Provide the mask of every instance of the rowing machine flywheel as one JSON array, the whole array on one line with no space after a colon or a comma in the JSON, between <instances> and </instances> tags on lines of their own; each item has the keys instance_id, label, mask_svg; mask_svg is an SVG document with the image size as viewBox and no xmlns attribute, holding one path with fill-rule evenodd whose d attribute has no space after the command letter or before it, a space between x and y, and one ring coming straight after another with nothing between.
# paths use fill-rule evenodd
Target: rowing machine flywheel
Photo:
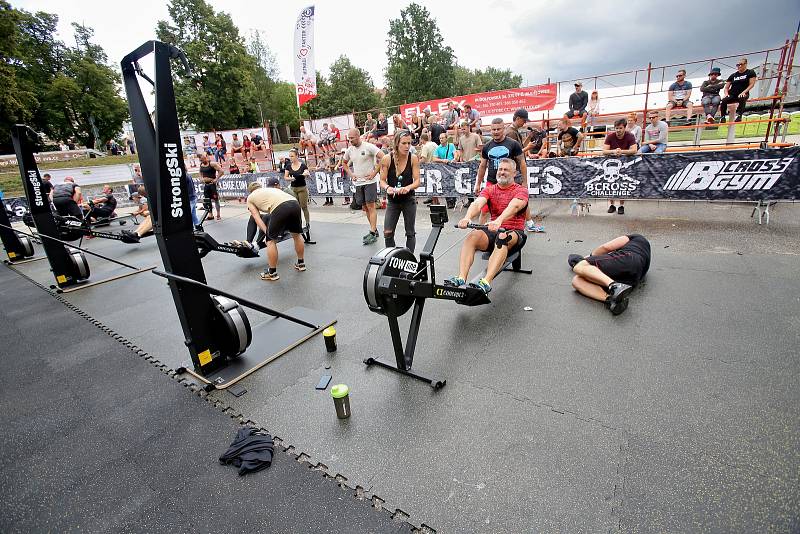
<instances>
[{"instance_id":1,"label":"rowing machine flywheel","mask_svg":"<svg viewBox=\"0 0 800 534\"><path fill-rule=\"evenodd\" d=\"M245 351L252 341L252 332L250 323L243 308L234 300L224 297L212 294L211 298L227 331L227 335L218 336L221 343L220 350L229 357L236 357Z\"/></svg>"},{"instance_id":2,"label":"rowing machine flywheel","mask_svg":"<svg viewBox=\"0 0 800 534\"><path fill-rule=\"evenodd\" d=\"M370 310L385 316L388 307L392 307L392 313L398 316L404 314L414 305L414 296L392 294L390 288L381 286L381 278L387 281L389 277L411 278L415 275L418 268L418 261L414 254L404 247L390 247L382 250L370 259L365 272L363 286L364 296Z\"/></svg>"}]
</instances>

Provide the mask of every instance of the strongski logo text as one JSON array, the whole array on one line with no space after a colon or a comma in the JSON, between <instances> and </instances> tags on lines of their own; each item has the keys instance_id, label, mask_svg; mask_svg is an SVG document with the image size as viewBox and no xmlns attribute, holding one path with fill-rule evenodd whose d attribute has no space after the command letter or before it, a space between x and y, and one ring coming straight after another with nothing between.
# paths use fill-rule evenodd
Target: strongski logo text
<instances>
[{"instance_id":1,"label":"strongski logo text","mask_svg":"<svg viewBox=\"0 0 800 534\"><path fill-rule=\"evenodd\" d=\"M707 161L692 163L688 165L683 169L670 176L662 190L769 190L778 180L795 158L776 158L774 159L736 160L726 161Z\"/></svg>"},{"instance_id":2,"label":"strongski logo text","mask_svg":"<svg viewBox=\"0 0 800 534\"><path fill-rule=\"evenodd\" d=\"M171 203L170 204L172 218L179 218L183 216L183 210L181 200L181 188L183 181L183 174L178 155L177 145L172 143L164 143L166 164L170 178Z\"/></svg>"}]
</instances>

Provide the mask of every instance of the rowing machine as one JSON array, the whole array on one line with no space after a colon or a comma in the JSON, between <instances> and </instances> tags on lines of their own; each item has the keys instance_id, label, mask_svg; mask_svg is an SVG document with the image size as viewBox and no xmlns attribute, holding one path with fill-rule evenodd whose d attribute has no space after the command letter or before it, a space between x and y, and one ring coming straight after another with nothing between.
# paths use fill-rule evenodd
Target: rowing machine
<instances>
[{"instance_id":1,"label":"rowing machine","mask_svg":"<svg viewBox=\"0 0 800 534\"><path fill-rule=\"evenodd\" d=\"M388 320L396 359L396 367L371 357L363 360L365 364L378 366L428 383L435 389L443 388L447 381L427 378L411 371L425 300L429 298L454 301L464 306L477 306L491 303L488 295L480 288L466 285L459 287L436 284L433 252L448 218L445 206L430 205L432 228L418 261L413 253L402 247L385 248L370 259L364 275L363 290L366 303L371 311L386 316ZM502 269L530 274L532 272L521 269L521 246L511 250ZM414 307L405 347L400 332L398 318ZM485 228L480 225L470 225L471 228Z\"/></svg>"}]
</instances>

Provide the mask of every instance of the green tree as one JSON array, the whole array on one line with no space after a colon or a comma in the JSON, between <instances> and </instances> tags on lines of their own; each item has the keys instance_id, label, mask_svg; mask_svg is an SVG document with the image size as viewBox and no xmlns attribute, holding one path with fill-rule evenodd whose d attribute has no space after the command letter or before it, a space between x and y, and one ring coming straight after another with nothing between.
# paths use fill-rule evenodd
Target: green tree
<instances>
[{"instance_id":1,"label":"green tree","mask_svg":"<svg viewBox=\"0 0 800 534\"><path fill-rule=\"evenodd\" d=\"M107 57L102 48L92 43L93 29L73 23L77 47L68 50L65 55L63 71L56 74L46 91L43 101L46 112L47 126L45 130L54 139L64 140L73 138L90 148L109 139L115 138L121 133L122 123L128 116L127 104L120 96L120 76L116 69L107 64Z\"/></svg>"},{"instance_id":2,"label":"green tree","mask_svg":"<svg viewBox=\"0 0 800 534\"><path fill-rule=\"evenodd\" d=\"M376 92L372 81L367 71L353 65L347 57L342 55L330 66L330 70L328 99L331 115L336 115L377 108L381 105L381 98Z\"/></svg>"},{"instance_id":3,"label":"green tree","mask_svg":"<svg viewBox=\"0 0 800 534\"><path fill-rule=\"evenodd\" d=\"M512 88L519 88L522 82L522 75L516 75L509 69L502 70L492 67L488 67L484 70L477 69L473 70L459 65L455 66L455 79L453 96L493 91Z\"/></svg>"},{"instance_id":4,"label":"green tree","mask_svg":"<svg viewBox=\"0 0 800 534\"><path fill-rule=\"evenodd\" d=\"M391 20L387 42L388 63L385 72L387 95L387 104L399 104L452 96L455 83L455 57L452 49L444 44L443 38L436 22L431 16L427 9L413 2L405 9L401 11L400 18Z\"/></svg>"},{"instance_id":5,"label":"green tree","mask_svg":"<svg viewBox=\"0 0 800 534\"><path fill-rule=\"evenodd\" d=\"M253 73L258 67L256 59L249 54L238 29L228 14L215 12L205 0L171 0L167 6L171 21L158 21L156 32L159 39L183 49L194 72L189 80L176 72L175 83L176 103L180 119L186 124L191 124L202 130L233 128L259 122Z\"/></svg>"}]
</instances>

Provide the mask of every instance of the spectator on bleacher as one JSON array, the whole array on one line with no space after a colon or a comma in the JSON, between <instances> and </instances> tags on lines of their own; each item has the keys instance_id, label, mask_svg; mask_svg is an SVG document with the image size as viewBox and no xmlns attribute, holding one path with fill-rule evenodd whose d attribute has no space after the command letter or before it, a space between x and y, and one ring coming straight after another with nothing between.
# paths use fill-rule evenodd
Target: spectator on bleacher
<instances>
[{"instance_id":1,"label":"spectator on bleacher","mask_svg":"<svg viewBox=\"0 0 800 534\"><path fill-rule=\"evenodd\" d=\"M469 104L465 104L464 107L465 120L466 120L469 127L469 131L473 131L477 128L481 128L481 118L480 113Z\"/></svg>"},{"instance_id":2,"label":"spectator on bleacher","mask_svg":"<svg viewBox=\"0 0 800 534\"><path fill-rule=\"evenodd\" d=\"M383 112L380 112L377 121L375 129L372 137L377 141L375 142L380 142L384 137L388 135L388 120Z\"/></svg>"},{"instance_id":3,"label":"spectator on bleacher","mask_svg":"<svg viewBox=\"0 0 800 534\"><path fill-rule=\"evenodd\" d=\"M693 104L690 99L693 87L691 83L686 79L686 71L682 69L676 73L676 81L670 85L667 98L668 102L665 109L666 122L669 123L671 109L686 109L687 113L687 123L693 115Z\"/></svg>"},{"instance_id":4,"label":"spectator on bleacher","mask_svg":"<svg viewBox=\"0 0 800 534\"><path fill-rule=\"evenodd\" d=\"M511 124L506 127L505 135L510 138L518 142L521 146L525 146L525 142L523 140L523 133L521 132L528 120L528 114L527 110L523 108L519 108L514 112Z\"/></svg>"},{"instance_id":5,"label":"spectator on bleacher","mask_svg":"<svg viewBox=\"0 0 800 534\"><path fill-rule=\"evenodd\" d=\"M459 119L460 114L460 110L456 106L455 102L451 101L448 104L448 110L444 117L444 126L447 131L455 129Z\"/></svg>"},{"instance_id":6,"label":"spectator on bleacher","mask_svg":"<svg viewBox=\"0 0 800 534\"><path fill-rule=\"evenodd\" d=\"M589 101L587 112L587 125L593 129L598 125L598 117L601 112L598 92L595 89L591 94Z\"/></svg>"},{"instance_id":7,"label":"spectator on bleacher","mask_svg":"<svg viewBox=\"0 0 800 534\"><path fill-rule=\"evenodd\" d=\"M616 119L614 125L615 131L607 135L603 147L603 154L613 156L633 155L637 153L638 145L632 134L626 130L627 123L626 119ZM612 213L616 212L621 215L624 214L624 200L620 200L620 206L618 211L612 198L608 209L608 213Z\"/></svg>"},{"instance_id":8,"label":"spectator on bleacher","mask_svg":"<svg viewBox=\"0 0 800 534\"><path fill-rule=\"evenodd\" d=\"M426 132L423 132L420 137L420 143L421 147L418 156L421 163L431 163L438 147L438 144L430 140L430 134Z\"/></svg>"},{"instance_id":9,"label":"spectator on bleacher","mask_svg":"<svg viewBox=\"0 0 800 534\"><path fill-rule=\"evenodd\" d=\"M460 133L455 160L461 162L466 162L479 159L482 146L482 138L477 134L470 131L470 126L465 120L460 127Z\"/></svg>"},{"instance_id":10,"label":"spectator on bleacher","mask_svg":"<svg viewBox=\"0 0 800 534\"><path fill-rule=\"evenodd\" d=\"M574 93L570 95L568 104L569 108L563 118L570 119L576 116L580 117L582 120L582 124L584 124L586 119L589 96L582 88L582 82L576 82L574 85L575 89Z\"/></svg>"},{"instance_id":11,"label":"spectator on bleacher","mask_svg":"<svg viewBox=\"0 0 800 534\"><path fill-rule=\"evenodd\" d=\"M336 150L336 146L338 142L342 140L341 137L341 132L339 128L333 123L330 124L330 129L332 137L334 151Z\"/></svg>"},{"instance_id":12,"label":"spectator on bleacher","mask_svg":"<svg viewBox=\"0 0 800 534\"><path fill-rule=\"evenodd\" d=\"M433 162L440 163L447 163L452 161L455 157L456 149L453 143L448 142L448 135L445 133L440 133L439 144L434 155Z\"/></svg>"},{"instance_id":13,"label":"spectator on bleacher","mask_svg":"<svg viewBox=\"0 0 800 534\"><path fill-rule=\"evenodd\" d=\"M263 139L259 134L254 132L251 136L252 148L253 152L267 150Z\"/></svg>"},{"instance_id":14,"label":"spectator on bleacher","mask_svg":"<svg viewBox=\"0 0 800 534\"><path fill-rule=\"evenodd\" d=\"M234 158L230 163L229 168L229 174L237 174L235 175L241 174L241 172L237 162Z\"/></svg>"},{"instance_id":15,"label":"spectator on bleacher","mask_svg":"<svg viewBox=\"0 0 800 534\"><path fill-rule=\"evenodd\" d=\"M216 135L215 142L216 151L214 155L215 159L217 163L223 162L226 160L227 148L226 142L221 134L217 133Z\"/></svg>"},{"instance_id":16,"label":"spectator on bleacher","mask_svg":"<svg viewBox=\"0 0 800 534\"><path fill-rule=\"evenodd\" d=\"M334 137L331 132L329 128L327 123L323 123L322 129L319 134L319 140L318 145L322 151L323 155L329 155L332 151L335 152L335 148L333 145L333 141Z\"/></svg>"},{"instance_id":17,"label":"spectator on bleacher","mask_svg":"<svg viewBox=\"0 0 800 534\"><path fill-rule=\"evenodd\" d=\"M214 156L216 151L209 139L209 135L204 135L203 138L203 150L206 154L210 156Z\"/></svg>"},{"instance_id":18,"label":"spectator on bleacher","mask_svg":"<svg viewBox=\"0 0 800 534\"><path fill-rule=\"evenodd\" d=\"M394 130L409 130L408 126L400 114L393 114L392 118Z\"/></svg>"},{"instance_id":19,"label":"spectator on bleacher","mask_svg":"<svg viewBox=\"0 0 800 534\"><path fill-rule=\"evenodd\" d=\"M363 135L366 139L369 135L374 129L376 125L376 121L373 119L372 114L368 112L365 119L364 126Z\"/></svg>"},{"instance_id":20,"label":"spectator on bleacher","mask_svg":"<svg viewBox=\"0 0 800 534\"><path fill-rule=\"evenodd\" d=\"M721 101L720 93L725 83L719 79L721 72L720 68L714 66L709 74L709 79L703 82L700 89L702 94L701 103L706 114L706 123L713 123Z\"/></svg>"},{"instance_id":21,"label":"spectator on bleacher","mask_svg":"<svg viewBox=\"0 0 800 534\"><path fill-rule=\"evenodd\" d=\"M308 154L307 150L310 148L313 152L316 158L316 144L312 135L312 134L306 132L305 126L300 126L300 135L299 146L301 151L303 151L303 154L307 156Z\"/></svg>"},{"instance_id":22,"label":"spectator on bleacher","mask_svg":"<svg viewBox=\"0 0 800 534\"><path fill-rule=\"evenodd\" d=\"M434 142L439 143L442 133L446 133L446 130L439 121L437 114L431 114L428 128L429 128L431 139Z\"/></svg>"},{"instance_id":23,"label":"spectator on bleacher","mask_svg":"<svg viewBox=\"0 0 800 534\"><path fill-rule=\"evenodd\" d=\"M417 144L423 129L423 123L422 119L418 116L415 110L412 110L410 119L408 123L412 137L412 143Z\"/></svg>"},{"instance_id":24,"label":"spectator on bleacher","mask_svg":"<svg viewBox=\"0 0 800 534\"><path fill-rule=\"evenodd\" d=\"M667 123L659 119L659 115L657 111L649 111L648 116L650 122L646 127L644 133L645 137L639 153L662 153L667 149L668 131L668 127Z\"/></svg>"},{"instance_id":25,"label":"spectator on bleacher","mask_svg":"<svg viewBox=\"0 0 800 534\"><path fill-rule=\"evenodd\" d=\"M637 143L640 144L642 139L642 128L638 124L638 114L635 112L630 112L628 115L628 122L626 127L627 131L631 133L634 137Z\"/></svg>"},{"instance_id":26,"label":"spectator on bleacher","mask_svg":"<svg viewBox=\"0 0 800 534\"><path fill-rule=\"evenodd\" d=\"M747 68L747 58L742 58L736 63L737 71L731 74L726 81L724 92L726 96L720 100L721 122L726 122L727 118L727 105L736 101L737 104L735 122L740 122L751 90L755 84L757 76L754 70Z\"/></svg>"},{"instance_id":27,"label":"spectator on bleacher","mask_svg":"<svg viewBox=\"0 0 800 534\"><path fill-rule=\"evenodd\" d=\"M231 149L230 154L231 152L232 159L236 159L235 155L238 153L242 155L244 150L242 142L238 137L237 133L232 133Z\"/></svg>"},{"instance_id":28,"label":"spectator on bleacher","mask_svg":"<svg viewBox=\"0 0 800 534\"><path fill-rule=\"evenodd\" d=\"M252 142L249 137L249 136L245 134L242 140L242 153L245 163L249 158L252 153Z\"/></svg>"},{"instance_id":29,"label":"spectator on bleacher","mask_svg":"<svg viewBox=\"0 0 800 534\"><path fill-rule=\"evenodd\" d=\"M524 157L534 159L544 158L547 157L547 148L546 143L547 135L546 131L536 126L527 127L529 132L526 138L526 143L523 148Z\"/></svg>"},{"instance_id":30,"label":"spectator on bleacher","mask_svg":"<svg viewBox=\"0 0 800 534\"><path fill-rule=\"evenodd\" d=\"M570 126L570 120L565 117L560 120L558 131L558 148L557 157L577 156L584 138L584 134L574 127Z\"/></svg>"},{"instance_id":31,"label":"spectator on bleacher","mask_svg":"<svg viewBox=\"0 0 800 534\"><path fill-rule=\"evenodd\" d=\"M250 159L248 166L248 171L251 173L256 173L260 172L260 169L256 161L255 157L251 156Z\"/></svg>"},{"instance_id":32,"label":"spectator on bleacher","mask_svg":"<svg viewBox=\"0 0 800 534\"><path fill-rule=\"evenodd\" d=\"M423 114L421 118L425 127L429 126L431 117L431 110L430 105L423 110Z\"/></svg>"}]
</instances>

